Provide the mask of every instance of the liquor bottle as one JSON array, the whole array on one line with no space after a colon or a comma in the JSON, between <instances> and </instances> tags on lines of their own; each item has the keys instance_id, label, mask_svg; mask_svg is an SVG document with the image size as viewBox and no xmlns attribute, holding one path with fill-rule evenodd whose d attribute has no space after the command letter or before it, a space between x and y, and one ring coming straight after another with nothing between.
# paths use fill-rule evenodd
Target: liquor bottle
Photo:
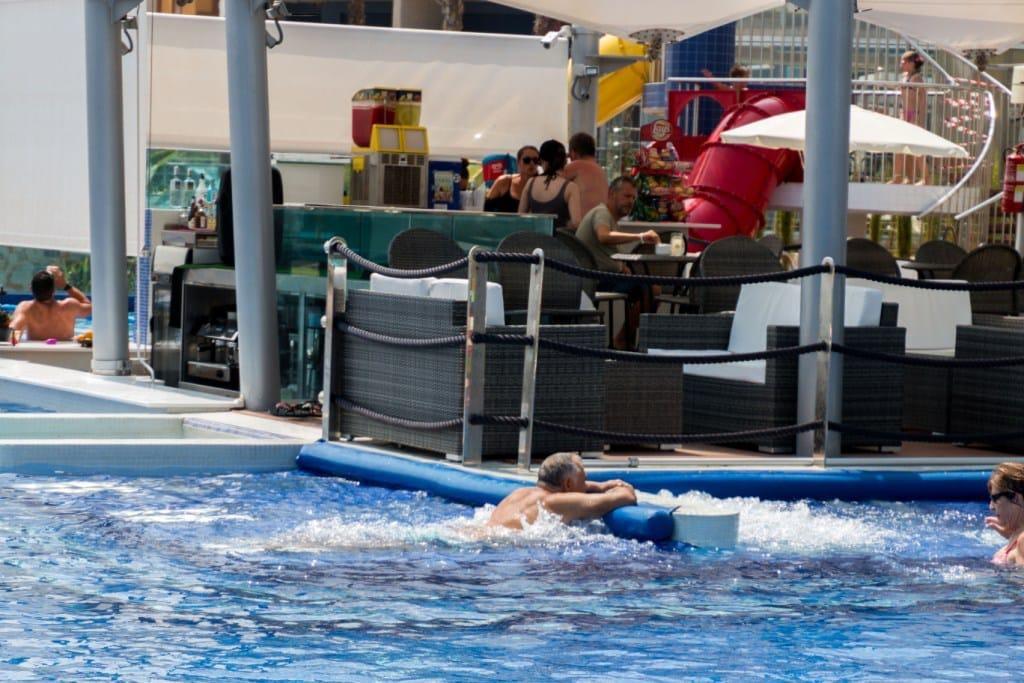
<instances>
[{"instance_id":1,"label":"liquor bottle","mask_svg":"<svg viewBox=\"0 0 1024 683\"><path fill-rule=\"evenodd\" d=\"M196 196L204 202L208 202L207 191L208 190L204 172L199 172L199 180L196 189Z\"/></svg>"},{"instance_id":2,"label":"liquor bottle","mask_svg":"<svg viewBox=\"0 0 1024 683\"><path fill-rule=\"evenodd\" d=\"M186 178L184 182L184 188L183 205L190 205L195 197L196 193L196 182L192 176L192 169L188 169Z\"/></svg>"},{"instance_id":3,"label":"liquor bottle","mask_svg":"<svg viewBox=\"0 0 1024 683\"><path fill-rule=\"evenodd\" d=\"M179 170L179 166L173 166L173 175L169 183L168 192L168 203L173 208L179 208L183 206L182 195L182 181L178 174Z\"/></svg>"}]
</instances>

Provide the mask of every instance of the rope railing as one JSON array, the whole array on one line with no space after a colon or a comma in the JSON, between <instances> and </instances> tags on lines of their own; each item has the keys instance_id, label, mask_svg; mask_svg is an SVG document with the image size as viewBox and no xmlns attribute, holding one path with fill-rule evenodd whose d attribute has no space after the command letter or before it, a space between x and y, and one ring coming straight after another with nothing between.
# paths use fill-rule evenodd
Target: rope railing
<instances>
[{"instance_id":1,"label":"rope railing","mask_svg":"<svg viewBox=\"0 0 1024 683\"><path fill-rule=\"evenodd\" d=\"M434 338L418 338L398 337L378 333L363 329L349 324L343 320L335 320L335 327L338 331L368 341L393 346L413 348L435 348L460 347L464 345L466 340L465 334L460 334Z\"/></svg>"},{"instance_id":2,"label":"rope railing","mask_svg":"<svg viewBox=\"0 0 1024 683\"><path fill-rule=\"evenodd\" d=\"M973 292L1019 290L1024 289L1024 280L977 282L966 282L931 280L922 280L893 277L853 268L843 265L837 265L833 267L836 273L846 276L881 283L920 289L926 289L944 291L964 291Z\"/></svg>"},{"instance_id":3,"label":"rope railing","mask_svg":"<svg viewBox=\"0 0 1024 683\"><path fill-rule=\"evenodd\" d=\"M950 358L934 356L918 355L894 354L847 346L842 344L832 343L830 347L831 352L858 358L894 364L922 367L949 368L990 368L1024 366L1024 356L1014 356L991 358Z\"/></svg>"}]
</instances>

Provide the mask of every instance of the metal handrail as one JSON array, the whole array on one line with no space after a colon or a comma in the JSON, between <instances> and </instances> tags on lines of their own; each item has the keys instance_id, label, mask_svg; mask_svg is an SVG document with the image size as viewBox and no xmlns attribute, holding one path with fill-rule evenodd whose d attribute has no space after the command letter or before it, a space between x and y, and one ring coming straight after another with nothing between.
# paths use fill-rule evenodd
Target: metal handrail
<instances>
[{"instance_id":1,"label":"metal handrail","mask_svg":"<svg viewBox=\"0 0 1024 683\"><path fill-rule=\"evenodd\" d=\"M985 95L988 105L989 129L982 149L976 158L974 163L960 181L947 192L936 200L918 215L919 219L928 215L940 206L951 199L974 175L978 170L985 163L995 135L996 116L995 101L992 93L986 90Z\"/></svg>"}]
</instances>

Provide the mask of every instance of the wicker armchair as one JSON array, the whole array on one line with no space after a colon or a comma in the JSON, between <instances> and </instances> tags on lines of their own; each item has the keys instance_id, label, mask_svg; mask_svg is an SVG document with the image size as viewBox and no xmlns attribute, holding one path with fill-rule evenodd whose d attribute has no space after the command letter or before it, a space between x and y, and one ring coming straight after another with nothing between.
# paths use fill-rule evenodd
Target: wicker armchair
<instances>
[{"instance_id":1,"label":"wicker armchair","mask_svg":"<svg viewBox=\"0 0 1024 683\"><path fill-rule=\"evenodd\" d=\"M985 245L974 250L965 256L953 271L952 279L965 280L969 282L1006 281L1018 279L1021 269L1021 257L1015 250L1005 245ZM1017 292L1012 290L998 291L970 292L973 314L1017 315L1018 305Z\"/></svg>"},{"instance_id":2,"label":"wicker armchair","mask_svg":"<svg viewBox=\"0 0 1024 683\"><path fill-rule=\"evenodd\" d=\"M455 241L443 234L436 231L422 228L411 228L400 233L391 240L388 249L388 259L390 267L411 270L429 268L448 264L467 255ZM467 269L452 272L449 277L467 278Z\"/></svg>"},{"instance_id":3,"label":"wicker armchair","mask_svg":"<svg viewBox=\"0 0 1024 683\"><path fill-rule=\"evenodd\" d=\"M615 317L615 302L626 302L628 297L625 293L597 291L597 282L588 278L581 281L583 291L598 308L602 304L608 304L608 320L609 346L616 330ZM594 270L598 270L595 258L588 248L570 231L561 228L556 230L555 237L572 252L577 262L581 267Z\"/></svg>"},{"instance_id":4,"label":"wicker armchair","mask_svg":"<svg viewBox=\"0 0 1024 683\"><path fill-rule=\"evenodd\" d=\"M757 243L769 249L777 258L781 258L784 247L783 239L774 233L770 233L764 235L757 240Z\"/></svg>"},{"instance_id":5,"label":"wicker armchair","mask_svg":"<svg viewBox=\"0 0 1024 683\"><path fill-rule=\"evenodd\" d=\"M896 260L889 251L880 245L866 238L852 238L847 241L846 265L852 268L880 275L898 278L902 276Z\"/></svg>"},{"instance_id":6,"label":"wicker armchair","mask_svg":"<svg viewBox=\"0 0 1024 683\"><path fill-rule=\"evenodd\" d=\"M769 248L745 236L732 236L712 242L703 252L694 269L694 276L707 277L733 276L781 272L783 268L777 255ZM692 292L690 298L699 308L700 313L706 314L734 310L739 296L740 285L719 287L698 287Z\"/></svg>"},{"instance_id":7,"label":"wicker armchair","mask_svg":"<svg viewBox=\"0 0 1024 683\"><path fill-rule=\"evenodd\" d=\"M332 395L389 416L424 422L442 421L463 416L464 346L410 349L363 340L351 335L338 334L332 353L334 372ZM577 356L542 348L538 359L535 418L593 429L604 428L604 360ZM353 326L396 337L433 338L463 333L467 304L450 300L353 290L349 294L343 319ZM332 430L448 454L462 453L462 429L422 430L393 426L346 410L332 405ZM523 350L520 346L488 345L485 355L485 414L518 415L520 410ZM601 450L600 440L535 429L534 454L541 455L563 450L580 451ZM542 337L597 349L604 346L605 330L598 325L541 326ZM518 428L510 426L485 426L482 447L485 456L514 456L518 446ZM525 328L493 326L487 332L523 334Z\"/></svg>"},{"instance_id":8,"label":"wicker armchair","mask_svg":"<svg viewBox=\"0 0 1024 683\"><path fill-rule=\"evenodd\" d=\"M600 311L580 309L583 281L579 277L545 267L541 308L543 320L562 323L587 322L603 322L603 315ZM506 319L509 323L524 323L529 300L530 265L522 263L501 263L498 269L498 281L503 287ZM537 248L542 249L546 257L576 265L577 260L570 249L554 237L532 232L518 232L507 236L499 243L497 251L512 253L530 253Z\"/></svg>"},{"instance_id":9,"label":"wicker armchair","mask_svg":"<svg viewBox=\"0 0 1024 683\"><path fill-rule=\"evenodd\" d=\"M683 377L683 432L692 434L728 432L789 426L797 423L797 357L767 359L763 383L687 374ZM845 424L882 431L897 432L901 429L903 393L903 367L898 365L853 358L844 358L843 419ZM729 345L734 316L730 314L666 316L645 315L640 319L640 349L682 349L720 351ZM896 354L904 351L904 329L895 327L846 327L845 342L849 346ZM770 325L767 329L767 350L799 344L799 327ZM769 453L792 452L795 447L795 436L762 439L757 442L734 444L740 446L752 446ZM896 447L900 442L843 435L842 447ZM881 319L891 321L892 315L884 312Z\"/></svg>"},{"instance_id":10,"label":"wicker armchair","mask_svg":"<svg viewBox=\"0 0 1024 683\"><path fill-rule=\"evenodd\" d=\"M952 268L959 264L967 254L965 250L956 244L945 240L931 240L920 245L915 255L915 260L925 263L944 264Z\"/></svg>"},{"instance_id":11,"label":"wicker armchair","mask_svg":"<svg viewBox=\"0 0 1024 683\"><path fill-rule=\"evenodd\" d=\"M950 431L956 433L994 434L1024 430L1024 393L1018 388L1024 384L1024 366L986 368L959 368L952 370L952 381L950 417ZM956 358L988 358L1024 355L1024 321L1017 316L1000 320L988 319L985 326L975 325L957 327ZM1008 453L1019 454L1024 451L1024 439L1006 441L994 441L988 445Z\"/></svg>"}]
</instances>

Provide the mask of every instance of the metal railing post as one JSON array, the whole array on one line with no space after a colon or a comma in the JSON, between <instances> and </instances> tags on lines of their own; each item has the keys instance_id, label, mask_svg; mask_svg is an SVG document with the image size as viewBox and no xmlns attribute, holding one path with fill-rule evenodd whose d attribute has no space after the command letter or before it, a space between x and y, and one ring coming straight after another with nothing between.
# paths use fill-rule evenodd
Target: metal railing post
<instances>
[{"instance_id":1,"label":"metal railing post","mask_svg":"<svg viewBox=\"0 0 1024 683\"><path fill-rule=\"evenodd\" d=\"M539 350L540 320L543 286L544 264L544 251L539 248L533 251L533 255L538 257L538 262L531 265L526 328L526 333L532 340L532 344L525 347L524 358L520 416L527 422L520 427L518 449L518 469L529 472L532 456L532 444L534 424L535 386Z\"/></svg>"},{"instance_id":2,"label":"metal railing post","mask_svg":"<svg viewBox=\"0 0 1024 683\"><path fill-rule=\"evenodd\" d=\"M347 287L347 259L335 248L347 246L345 241L337 236L324 243L327 265L325 315L322 319L322 325L325 331L324 344L324 365L323 386L321 398L323 431L322 436L325 441L330 441L332 435L339 431L332 422L333 416L332 403L334 386L338 378L334 376L333 367L334 345L335 313L344 313L346 307Z\"/></svg>"},{"instance_id":3,"label":"metal railing post","mask_svg":"<svg viewBox=\"0 0 1024 683\"><path fill-rule=\"evenodd\" d=\"M482 414L484 406L485 344L474 341L474 335L486 331L487 264L477 262L477 255L482 249L476 245L469 252L465 359L464 368L465 372L461 461L464 465L479 465L482 461L482 447L483 425L471 423L471 416ZM456 459L459 457L449 454L448 459Z\"/></svg>"},{"instance_id":4,"label":"metal railing post","mask_svg":"<svg viewBox=\"0 0 1024 683\"><path fill-rule=\"evenodd\" d=\"M830 379L832 359L833 330L833 314L835 302L835 272L833 259L827 256L822 263L828 270L821 275L819 319L819 339L826 344L824 350L817 352L817 362L815 404L815 420L820 421L822 425L814 431L814 460L822 466L826 466L828 458L839 455L840 435L829 430L829 421L837 417L834 401L830 401Z\"/></svg>"}]
</instances>

